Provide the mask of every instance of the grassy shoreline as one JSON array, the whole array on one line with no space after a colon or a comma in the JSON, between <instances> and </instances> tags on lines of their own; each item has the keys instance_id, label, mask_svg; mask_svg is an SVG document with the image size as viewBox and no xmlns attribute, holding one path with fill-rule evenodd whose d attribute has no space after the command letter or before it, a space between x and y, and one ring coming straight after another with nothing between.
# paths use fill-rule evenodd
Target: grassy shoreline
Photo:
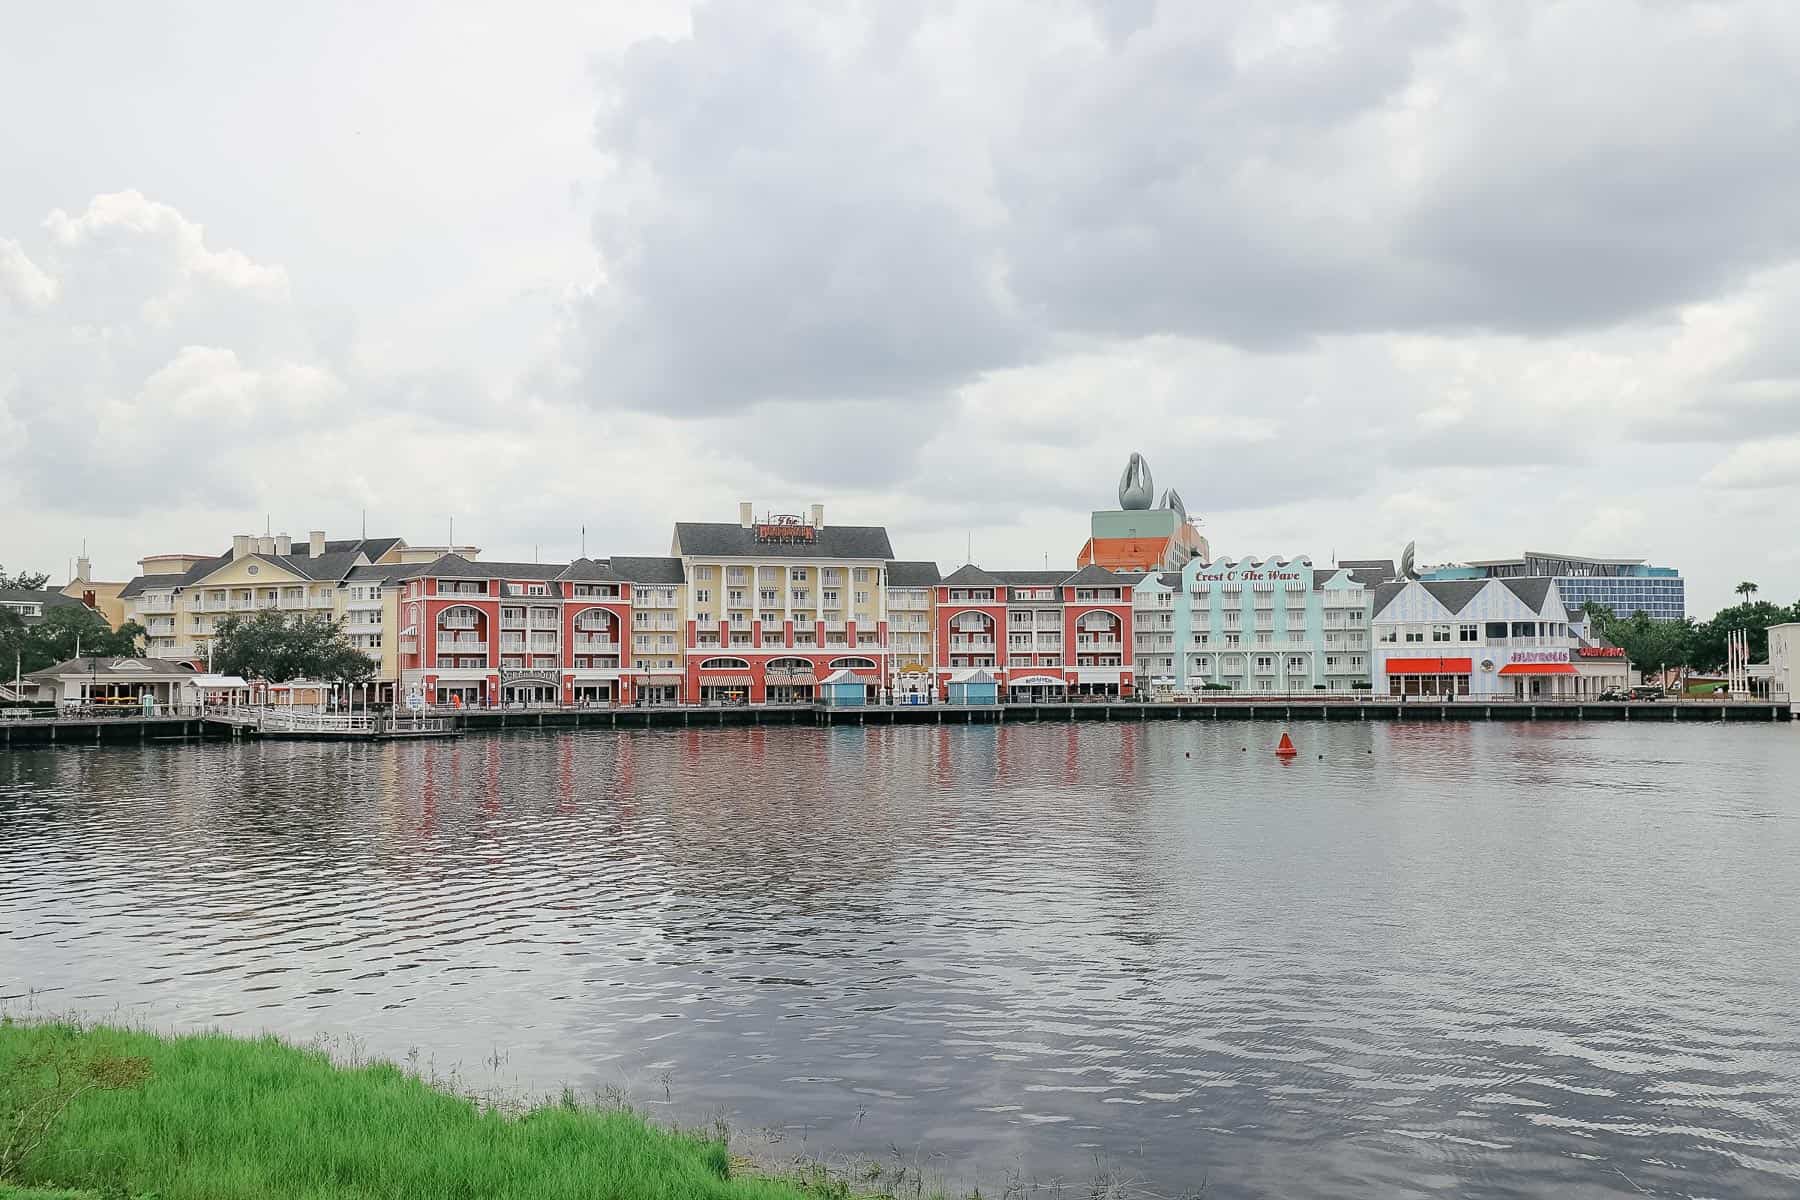
<instances>
[{"instance_id":1,"label":"grassy shoreline","mask_svg":"<svg viewBox=\"0 0 1800 1200\"><path fill-rule=\"evenodd\" d=\"M0 1182L0 1200L88 1200L93 1197L166 1200L481 1197L557 1200L562 1197L703 1200L795 1200L852 1195L842 1180L736 1175L725 1144L716 1137L660 1130L630 1111L586 1109L566 1100L507 1115L438 1089L394 1065L340 1066L321 1053L269 1038L247 1039L218 1034L161 1035L118 1027L0 1021L0 1171L29 1138L19 1132L43 1126L42 1137Z\"/></svg>"}]
</instances>

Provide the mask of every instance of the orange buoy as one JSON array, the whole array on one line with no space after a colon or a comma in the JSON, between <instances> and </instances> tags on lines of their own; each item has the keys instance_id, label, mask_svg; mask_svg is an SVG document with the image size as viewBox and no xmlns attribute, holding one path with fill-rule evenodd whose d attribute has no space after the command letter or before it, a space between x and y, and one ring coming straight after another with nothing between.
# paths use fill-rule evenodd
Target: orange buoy
<instances>
[{"instance_id":1,"label":"orange buoy","mask_svg":"<svg viewBox=\"0 0 1800 1200\"><path fill-rule=\"evenodd\" d=\"M1276 751L1277 756L1286 758L1295 756L1297 752L1296 748L1288 733L1284 732L1282 735Z\"/></svg>"}]
</instances>

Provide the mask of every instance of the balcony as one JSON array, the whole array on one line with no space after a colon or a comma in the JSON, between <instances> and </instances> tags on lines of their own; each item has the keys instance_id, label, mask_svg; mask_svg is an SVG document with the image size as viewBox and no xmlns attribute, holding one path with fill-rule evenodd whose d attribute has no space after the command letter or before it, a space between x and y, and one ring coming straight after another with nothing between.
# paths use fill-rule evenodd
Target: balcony
<instances>
[{"instance_id":1,"label":"balcony","mask_svg":"<svg viewBox=\"0 0 1800 1200\"><path fill-rule=\"evenodd\" d=\"M437 645L439 653L466 654L486 654L488 645L485 640L456 637L439 637Z\"/></svg>"},{"instance_id":2,"label":"balcony","mask_svg":"<svg viewBox=\"0 0 1800 1200\"><path fill-rule=\"evenodd\" d=\"M535 617L530 620L529 628L534 631L560 631L561 624L560 619L553 617Z\"/></svg>"},{"instance_id":3,"label":"balcony","mask_svg":"<svg viewBox=\"0 0 1800 1200\"><path fill-rule=\"evenodd\" d=\"M618 653L620 644L618 641L606 635L578 633L573 639L573 649L579 653Z\"/></svg>"},{"instance_id":4,"label":"balcony","mask_svg":"<svg viewBox=\"0 0 1800 1200\"><path fill-rule=\"evenodd\" d=\"M952 650L993 650L995 646L995 639L990 636L952 636L950 640Z\"/></svg>"},{"instance_id":5,"label":"balcony","mask_svg":"<svg viewBox=\"0 0 1800 1200\"><path fill-rule=\"evenodd\" d=\"M824 629L828 632L843 632L847 629L846 621L839 619L828 619L823 622Z\"/></svg>"},{"instance_id":6,"label":"balcony","mask_svg":"<svg viewBox=\"0 0 1800 1200\"><path fill-rule=\"evenodd\" d=\"M418 641L416 637L402 637L398 639L398 649L401 654L414 654L418 653Z\"/></svg>"},{"instance_id":7,"label":"balcony","mask_svg":"<svg viewBox=\"0 0 1800 1200\"><path fill-rule=\"evenodd\" d=\"M1077 638L1077 649L1079 653L1096 652L1119 652L1124 644L1118 639L1101 639Z\"/></svg>"}]
</instances>

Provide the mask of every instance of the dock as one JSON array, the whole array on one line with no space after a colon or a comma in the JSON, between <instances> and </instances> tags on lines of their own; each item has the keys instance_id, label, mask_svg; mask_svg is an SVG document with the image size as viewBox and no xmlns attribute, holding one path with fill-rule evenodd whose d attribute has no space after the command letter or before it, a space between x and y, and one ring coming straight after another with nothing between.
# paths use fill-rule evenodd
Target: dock
<instances>
[{"instance_id":1,"label":"dock","mask_svg":"<svg viewBox=\"0 0 1800 1200\"><path fill-rule=\"evenodd\" d=\"M572 729L614 730L784 726L959 725L1031 722L1264 721L1297 722L1787 722L1796 716L1787 701L1672 700L1627 702L1563 701L1401 701L1384 698L1330 700L1267 698L1190 702L1106 701L985 705L877 705L832 707L809 704L612 707L555 707L343 714L275 709L210 709L151 715L53 716L0 720L0 748L255 737L301 740L366 742L450 739L466 733Z\"/></svg>"}]
</instances>

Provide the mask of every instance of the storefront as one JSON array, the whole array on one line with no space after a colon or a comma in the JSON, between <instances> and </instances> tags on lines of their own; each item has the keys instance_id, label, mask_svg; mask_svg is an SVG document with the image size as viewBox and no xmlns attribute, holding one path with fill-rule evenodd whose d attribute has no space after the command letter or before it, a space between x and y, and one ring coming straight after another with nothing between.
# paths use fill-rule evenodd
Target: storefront
<instances>
[{"instance_id":1,"label":"storefront","mask_svg":"<svg viewBox=\"0 0 1800 1200\"><path fill-rule=\"evenodd\" d=\"M1576 668L1569 662L1570 652L1565 649L1552 650L1513 651L1509 662L1499 668L1498 673L1502 683L1502 695L1506 695L1509 684L1512 698L1523 700L1573 698L1575 691Z\"/></svg>"},{"instance_id":2,"label":"storefront","mask_svg":"<svg viewBox=\"0 0 1800 1200\"><path fill-rule=\"evenodd\" d=\"M1630 688L1630 665L1623 648L1614 646L1584 645L1575 650L1572 664L1576 672L1574 685L1576 697L1580 699L1594 699L1603 695L1624 693Z\"/></svg>"},{"instance_id":3,"label":"storefront","mask_svg":"<svg viewBox=\"0 0 1800 1200\"><path fill-rule=\"evenodd\" d=\"M1041 674L1026 674L1009 677L1007 684L1007 700L1016 703L1049 703L1060 702L1066 698L1066 685L1061 677Z\"/></svg>"},{"instance_id":4,"label":"storefront","mask_svg":"<svg viewBox=\"0 0 1800 1200\"><path fill-rule=\"evenodd\" d=\"M1472 692L1471 681L1475 661L1468 657L1433 657L1429 658L1392 658L1385 661L1389 695L1399 697L1417 696L1441 699L1467 696Z\"/></svg>"}]
</instances>

